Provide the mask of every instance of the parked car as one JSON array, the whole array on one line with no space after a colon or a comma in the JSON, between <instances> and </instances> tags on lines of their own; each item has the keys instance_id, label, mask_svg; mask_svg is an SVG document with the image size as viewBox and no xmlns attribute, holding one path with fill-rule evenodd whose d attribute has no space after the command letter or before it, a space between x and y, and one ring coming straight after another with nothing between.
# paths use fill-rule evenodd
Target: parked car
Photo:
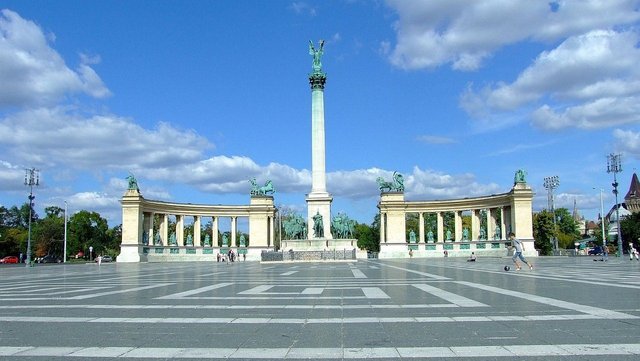
<instances>
[{"instance_id":1,"label":"parked car","mask_svg":"<svg viewBox=\"0 0 640 361\"><path fill-rule=\"evenodd\" d=\"M0 263L8 264L11 263L18 263L18 257L14 256L7 256L1 259L0 258Z\"/></svg>"},{"instance_id":2,"label":"parked car","mask_svg":"<svg viewBox=\"0 0 640 361\"><path fill-rule=\"evenodd\" d=\"M603 251L601 246L596 246L588 251L588 254L591 255L598 255L602 254Z\"/></svg>"},{"instance_id":3,"label":"parked car","mask_svg":"<svg viewBox=\"0 0 640 361\"><path fill-rule=\"evenodd\" d=\"M47 255L42 258L41 258L39 262L42 263L60 263L63 261L58 257L57 257L54 255Z\"/></svg>"},{"instance_id":4,"label":"parked car","mask_svg":"<svg viewBox=\"0 0 640 361\"><path fill-rule=\"evenodd\" d=\"M102 256L96 257L95 262L98 262L98 258L101 258L101 262L111 262L113 261L112 257L108 255L106 255Z\"/></svg>"}]
</instances>

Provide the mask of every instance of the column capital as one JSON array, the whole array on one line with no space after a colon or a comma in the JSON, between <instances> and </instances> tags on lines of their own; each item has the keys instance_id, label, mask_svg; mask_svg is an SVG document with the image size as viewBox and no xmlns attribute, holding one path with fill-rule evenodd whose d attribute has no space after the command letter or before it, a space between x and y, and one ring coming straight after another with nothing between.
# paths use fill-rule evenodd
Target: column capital
<instances>
[{"instance_id":1,"label":"column capital","mask_svg":"<svg viewBox=\"0 0 640 361\"><path fill-rule=\"evenodd\" d=\"M315 73L311 73L309 77L309 81L311 86L311 90L323 90L325 86L326 78L326 74L321 72L313 72Z\"/></svg>"}]
</instances>

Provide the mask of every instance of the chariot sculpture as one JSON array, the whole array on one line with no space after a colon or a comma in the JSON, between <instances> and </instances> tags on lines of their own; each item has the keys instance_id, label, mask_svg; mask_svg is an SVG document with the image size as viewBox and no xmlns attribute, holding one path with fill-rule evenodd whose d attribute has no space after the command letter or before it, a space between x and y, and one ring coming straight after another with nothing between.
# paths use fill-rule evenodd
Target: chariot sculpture
<instances>
[{"instance_id":1,"label":"chariot sculpture","mask_svg":"<svg viewBox=\"0 0 640 361\"><path fill-rule=\"evenodd\" d=\"M393 172L393 180L389 182L384 180L382 177L378 177L376 180L377 183L381 192L404 192L404 180L402 174L397 172Z\"/></svg>"}]
</instances>

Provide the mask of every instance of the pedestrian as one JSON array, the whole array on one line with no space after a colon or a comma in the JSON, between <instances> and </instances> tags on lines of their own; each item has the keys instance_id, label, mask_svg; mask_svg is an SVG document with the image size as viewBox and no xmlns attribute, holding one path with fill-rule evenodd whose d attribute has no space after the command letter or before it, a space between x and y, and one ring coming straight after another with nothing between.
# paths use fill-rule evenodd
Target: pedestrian
<instances>
[{"instance_id":1,"label":"pedestrian","mask_svg":"<svg viewBox=\"0 0 640 361\"><path fill-rule=\"evenodd\" d=\"M467 262L475 262L477 258L474 252L472 252L470 256L467 260Z\"/></svg>"},{"instance_id":2,"label":"pedestrian","mask_svg":"<svg viewBox=\"0 0 640 361\"><path fill-rule=\"evenodd\" d=\"M523 262L529 266L530 270L534 269L533 268L532 264L526 260L522 253L524 250L524 246L520 240L516 238L514 233L512 231L509 235L509 237L512 242L512 244L515 248L514 254L512 260L516 267L516 271L519 271L521 269L520 265L517 260L519 258Z\"/></svg>"},{"instance_id":3,"label":"pedestrian","mask_svg":"<svg viewBox=\"0 0 640 361\"><path fill-rule=\"evenodd\" d=\"M603 249L601 261L607 261L608 259L608 252L609 254L608 246L605 244L604 246L603 244L602 251Z\"/></svg>"},{"instance_id":4,"label":"pedestrian","mask_svg":"<svg viewBox=\"0 0 640 361\"><path fill-rule=\"evenodd\" d=\"M243 261L246 261L246 253L243 253Z\"/></svg>"},{"instance_id":5,"label":"pedestrian","mask_svg":"<svg viewBox=\"0 0 640 361\"><path fill-rule=\"evenodd\" d=\"M629 242L629 256L632 261L635 256L636 260L640 261L638 254L638 253L634 247L632 242Z\"/></svg>"}]
</instances>

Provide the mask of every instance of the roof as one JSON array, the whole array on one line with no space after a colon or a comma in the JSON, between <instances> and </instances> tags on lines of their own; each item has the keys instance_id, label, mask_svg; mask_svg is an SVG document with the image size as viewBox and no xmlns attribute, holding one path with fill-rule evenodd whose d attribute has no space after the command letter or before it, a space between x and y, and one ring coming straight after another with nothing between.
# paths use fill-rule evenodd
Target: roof
<instances>
[{"instance_id":1,"label":"roof","mask_svg":"<svg viewBox=\"0 0 640 361\"><path fill-rule=\"evenodd\" d=\"M640 198L640 183L636 174L635 172L632 177L630 187L628 192L626 196L625 195L625 200L627 199Z\"/></svg>"}]
</instances>

